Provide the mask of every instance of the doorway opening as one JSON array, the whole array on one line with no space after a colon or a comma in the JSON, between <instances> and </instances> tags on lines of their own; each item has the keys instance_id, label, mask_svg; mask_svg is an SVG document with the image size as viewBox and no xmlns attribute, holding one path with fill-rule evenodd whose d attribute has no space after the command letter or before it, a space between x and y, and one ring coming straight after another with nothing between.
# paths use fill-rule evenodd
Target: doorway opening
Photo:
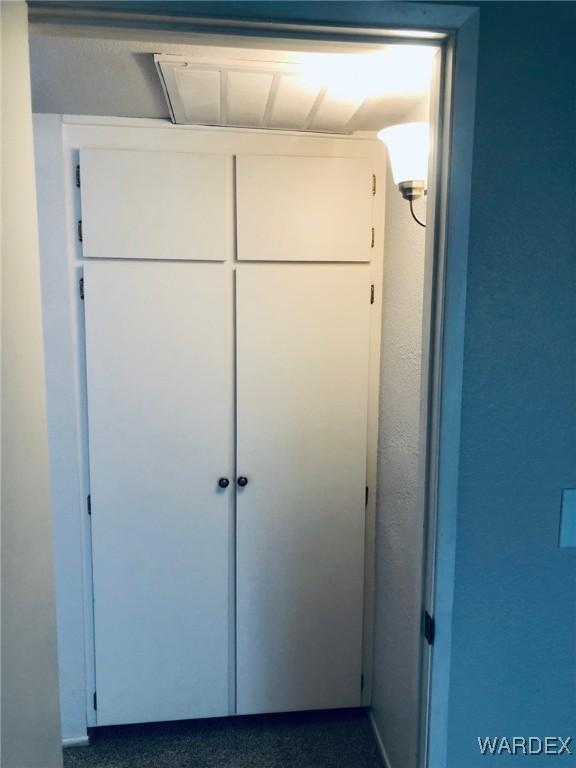
<instances>
[{"instance_id":1,"label":"doorway opening","mask_svg":"<svg viewBox=\"0 0 576 768\"><path fill-rule=\"evenodd\" d=\"M437 168L446 50L438 40L406 36L343 40L341 35L259 35L114 30L39 23L32 26L31 45L53 500L63 743L84 751L65 750L67 765L98 765L106 749L122 743L132 750L160 736L166 755L182 735L205 748L211 739L285 733L280 752L297 733L336 734L325 746L346 765L342 743L360 738L367 758L404 766L425 765L430 644L433 640L432 581L434 518L434 380L438 353ZM394 177L380 130L409 124L431 126L426 176ZM404 144L408 167L423 148Z\"/></svg>"}]
</instances>

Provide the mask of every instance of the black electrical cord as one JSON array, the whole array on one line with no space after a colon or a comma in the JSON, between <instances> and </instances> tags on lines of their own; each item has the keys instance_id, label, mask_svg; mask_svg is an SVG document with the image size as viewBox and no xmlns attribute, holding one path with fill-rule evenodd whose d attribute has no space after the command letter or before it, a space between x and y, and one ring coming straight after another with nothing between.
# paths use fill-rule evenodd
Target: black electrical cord
<instances>
[{"instance_id":1,"label":"black electrical cord","mask_svg":"<svg viewBox=\"0 0 576 768\"><path fill-rule=\"evenodd\" d=\"M425 228L426 224L419 220L416 216L413 209L413 201L411 198L409 201L410 211L413 218L419 225Z\"/></svg>"}]
</instances>

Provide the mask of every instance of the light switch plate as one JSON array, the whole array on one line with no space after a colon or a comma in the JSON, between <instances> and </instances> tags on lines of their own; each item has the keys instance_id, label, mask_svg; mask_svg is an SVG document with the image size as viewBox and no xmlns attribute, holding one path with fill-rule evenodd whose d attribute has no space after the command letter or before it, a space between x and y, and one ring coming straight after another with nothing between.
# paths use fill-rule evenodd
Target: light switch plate
<instances>
[{"instance_id":1,"label":"light switch plate","mask_svg":"<svg viewBox=\"0 0 576 768\"><path fill-rule=\"evenodd\" d=\"M562 490L561 514L560 535L559 545L561 548L572 547L576 547L576 488Z\"/></svg>"}]
</instances>

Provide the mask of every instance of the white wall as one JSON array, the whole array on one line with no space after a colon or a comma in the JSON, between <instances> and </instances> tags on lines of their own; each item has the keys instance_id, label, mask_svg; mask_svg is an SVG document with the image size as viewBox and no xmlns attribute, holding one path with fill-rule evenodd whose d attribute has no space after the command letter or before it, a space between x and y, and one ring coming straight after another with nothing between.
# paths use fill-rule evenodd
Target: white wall
<instances>
[{"instance_id":1,"label":"white wall","mask_svg":"<svg viewBox=\"0 0 576 768\"><path fill-rule=\"evenodd\" d=\"M56 637L52 569L52 538L50 512L47 439L35 191L26 6L24 2L5 2L1 4L2 76L2 467L1 507L2 511L2 768L56 768L61 765L56 649Z\"/></svg>"},{"instance_id":2,"label":"white wall","mask_svg":"<svg viewBox=\"0 0 576 768\"><path fill-rule=\"evenodd\" d=\"M422 564L422 516L419 507L419 466L422 321L424 274L425 230L411 218L408 203L401 197L388 170L386 196L383 286L377 510L376 515L376 615L374 649L373 717L391 768L411 768L415 765L418 741L419 679ZM420 108L407 114L402 121L427 120L427 103L423 102ZM414 203L415 211L421 220L426 220L426 202L421 199Z\"/></svg>"}]
</instances>

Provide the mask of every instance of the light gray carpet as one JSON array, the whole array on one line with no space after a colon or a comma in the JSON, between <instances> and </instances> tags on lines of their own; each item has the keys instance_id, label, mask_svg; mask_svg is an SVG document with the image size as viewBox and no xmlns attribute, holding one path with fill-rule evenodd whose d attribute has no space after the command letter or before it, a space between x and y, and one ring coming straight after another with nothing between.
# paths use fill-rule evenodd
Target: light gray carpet
<instances>
[{"instance_id":1,"label":"light gray carpet","mask_svg":"<svg viewBox=\"0 0 576 768\"><path fill-rule=\"evenodd\" d=\"M383 768L367 715L363 710L340 710L322 712L184 721L158 724L99 728L91 731L91 744L87 747L68 748L64 750L64 768Z\"/></svg>"}]
</instances>

